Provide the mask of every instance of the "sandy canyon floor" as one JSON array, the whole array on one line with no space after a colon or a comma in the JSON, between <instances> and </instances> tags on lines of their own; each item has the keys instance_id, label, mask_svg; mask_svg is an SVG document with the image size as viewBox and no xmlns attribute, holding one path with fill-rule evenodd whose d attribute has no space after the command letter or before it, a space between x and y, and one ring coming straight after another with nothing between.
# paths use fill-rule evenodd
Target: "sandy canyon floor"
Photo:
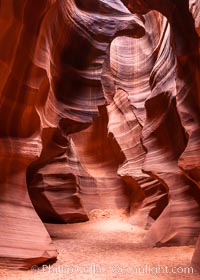
<instances>
[{"instance_id":1,"label":"sandy canyon floor","mask_svg":"<svg viewBox=\"0 0 200 280\"><path fill-rule=\"evenodd\" d=\"M127 219L122 216L113 216L104 212L104 214L94 213L89 222L64 225L58 225L46 224L47 229L51 235L58 250L59 254L57 262L52 265L46 265L41 268L35 267L29 271L20 271L0 269L0 279L5 280L56 280L60 279L65 280L96 280L126 279L137 280L144 280L159 279L163 280L178 279L186 279L195 280L200 279L200 276L193 272L191 266L190 262L195 246L151 248L147 248L143 242L145 231L128 223Z\"/></svg>"}]
</instances>

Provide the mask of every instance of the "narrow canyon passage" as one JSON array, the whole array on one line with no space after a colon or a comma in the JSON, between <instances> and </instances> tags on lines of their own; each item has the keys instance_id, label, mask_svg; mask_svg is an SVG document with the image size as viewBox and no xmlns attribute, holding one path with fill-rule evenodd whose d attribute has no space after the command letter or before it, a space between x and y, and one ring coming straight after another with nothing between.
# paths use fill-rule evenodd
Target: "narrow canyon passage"
<instances>
[{"instance_id":1,"label":"narrow canyon passage","mask_svg":"<svg viewBox=\"0 0 200 280\"><path fill-rule=\"evenodd\" d=\"M0 279L10 280L69 279L81 280L144 279L199 279L200 269L200 0L0 0L0 217Z\"/></svg>"},{"instance_id":2,"label":"narrow canyon passage","mask_svg":"<svg viewBox=\"0 0 200 280\"><path fill-rule=\"evenodd\" d=\"M108 280L115 279L146 280L160 279L164 280L175 279L185 279L196 280L200 277L191 268L191 260L194 250L194 245L177 247L147 248L143 240L146 231L127 222L128 218L123 211L103 210L96 210L91 213L91 220L83 223L69 224L45 224L50 234L59 253L57 262L51 265L46 264L41 267L33 266L32 271L0 270L0 279L5 280L50 280L67 280Z\"/></svg>"}]
</instances>

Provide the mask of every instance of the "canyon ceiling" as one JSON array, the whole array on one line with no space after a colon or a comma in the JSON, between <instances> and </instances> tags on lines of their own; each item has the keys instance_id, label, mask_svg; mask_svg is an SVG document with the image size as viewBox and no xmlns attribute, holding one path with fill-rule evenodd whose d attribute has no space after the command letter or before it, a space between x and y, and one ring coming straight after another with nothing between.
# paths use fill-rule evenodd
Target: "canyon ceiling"
<instances>
[{"instance_id":1,"label":"canyon ceiling","mask_svg":"<svg viewBox=\"0 0 200 280\"><path fill-rule=\"evenodd\" d=\"M150 246L187 245L195 241L200 233L200 75L199 48L200 24L200 0L148 0L135 1L131 0L0 0L0 164L0 266L12 268L29 268L33 265L56 259L57 251L43 223L62 223L83 222L88 220L90 211L94 209L126 209L130 215L130 223L146 229L145 243ZM200 271L200 236L191 263Z\"/></svg>"}]
</instances>

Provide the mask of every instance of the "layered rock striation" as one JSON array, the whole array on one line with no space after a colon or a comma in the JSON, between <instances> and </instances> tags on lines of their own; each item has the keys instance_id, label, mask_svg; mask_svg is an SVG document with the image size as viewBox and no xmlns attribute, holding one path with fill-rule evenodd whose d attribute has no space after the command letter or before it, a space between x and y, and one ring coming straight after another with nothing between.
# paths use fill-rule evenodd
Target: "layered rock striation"
<instances>
[{"instance_id":1,"label":"layered rock striation","mask_svg":"<svg viewBox=\"0 0 200 280\"><path fill-rule=\"evenodd\" d=\"M130 215L130 223L147 229L145 240L149 246L177 245L188 245L200 235L200 193L199 188L200 168L199 145L200 133L199 94L200 90L199 39L199 1L169 1L97 0L73 0L15 1L1 1L0 10L0 24L2 31L0 35L0 117L0 165L2 172L0 179L1 186L0 217L1 222L0 237L0 265L6 267L29 268L33 265L56 260L57 252L42 222L60 223L83 222L89 219L90 211L96 209L126 209ZM199 270L199 241L192 261L195 267Z\"/></svg>"}]
</instances>

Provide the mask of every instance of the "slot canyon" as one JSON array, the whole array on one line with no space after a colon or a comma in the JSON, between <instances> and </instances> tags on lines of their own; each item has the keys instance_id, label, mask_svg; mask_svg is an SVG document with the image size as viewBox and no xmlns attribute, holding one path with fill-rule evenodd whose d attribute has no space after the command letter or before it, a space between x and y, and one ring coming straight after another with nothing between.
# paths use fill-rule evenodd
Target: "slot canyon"
<instances>
[{"instance_id":1,"label":"slot canyon","mask_svg":"<svg viewBox=\"0 0 200 280\"><path fill-rule=\"evenodd\" d=\"M165 280L176 279L199 280L200 266L200 42L200 0L0 0L0 213L0 280L74 279L81 280L100 279L104 280L118 279L149 280L157 278Z\"/></svg>"}]
</instances>

